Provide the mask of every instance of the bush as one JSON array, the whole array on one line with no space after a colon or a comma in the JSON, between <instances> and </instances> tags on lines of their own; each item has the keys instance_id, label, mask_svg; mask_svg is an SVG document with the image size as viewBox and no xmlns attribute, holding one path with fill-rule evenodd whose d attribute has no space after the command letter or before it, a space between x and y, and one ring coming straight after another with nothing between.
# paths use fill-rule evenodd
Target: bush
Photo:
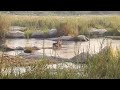
<instances>
[{"instance_id":1,"label":"bush","mask_svg":"<svg viewBox=\"0 0 120 90\"><path fill-rule=\"evenodd\" d=\"M30 30L29 28L25 30L25 37L29 39L30 37L31 39L32 33L36 30L31 28Z\"/></svg>"}]
</instances>

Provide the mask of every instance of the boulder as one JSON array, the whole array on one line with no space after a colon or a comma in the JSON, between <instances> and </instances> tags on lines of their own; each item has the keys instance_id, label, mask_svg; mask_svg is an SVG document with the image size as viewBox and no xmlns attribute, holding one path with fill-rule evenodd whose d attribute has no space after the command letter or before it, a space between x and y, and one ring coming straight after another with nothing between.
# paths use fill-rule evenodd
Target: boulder
<instances>
[{"instance_id":1,"label":"boulder","mask_svg":"<svg viewBox=\"0 0 120 90\"><path fill-rule=\"evenodd\" d=\"M108 46L105 46L105 47L101 49L98 53L94 54L90 54L86 52L83 52L75 56L69 60L69 62L76 63L87 63L88 60L93 61L95 56L98 55L103 54L107 55L105 54L110 50Z\"/></svg>"},{"instance_id":2,"label":"boulder","mask_svg":"<svg viewBox=\"0 0 120 90\"><path fill-rule=\"evenodd\" d=\"M80 35L72 39L75 41L89 41L89 40L86 36L82 35Z\"/></svg>"},{"instance_id":3,"label":"boulder","mask_svg":"<svg viewBox=\"0 0 120 90\"><path fill-rule=\"evenodd\" d=\"M120 40L120 36L105 36L105 38L108 38L116 40Z\"/></svg>"},{"instance_id":4,"label":"boulder","mask_svg":"<svg viewBox=\"0 0 120 90\"><path fill-rule=\"evenodd\" d=\"M46 33L42 32L41 30L41 32L39 31L33 32L31 36L33 38L46 38L50 37L48 38L57 36L57 30L56 29L52 29L50 30Z\"/></svg>"},{"instance_id":5,"label":"boulder","mask_svg":"<svg viewBox=\"0 0 120 90\"><path fill-rule=\"evenodd\" d=\"M39 60L43 60L43 55L32 53L21 53L18 55L26 59ZM44 59L51 61L61 62L66 61L70 61L67 59L62 58L51 56L44 56Z\"/></svg>"},{"instance_id":6,"label":"boulder","mask_svg":"<svg viewBox=\"0 0 120 90\"><path fill-rule=\"evenodd\" d=\"M52 29L48 31L48 33L49 37L53 37L57 36L57 29Z\"/></svg>"},{"instance_id":7,"label":"boulder","mask_svg":"<svg viewBox=\"0 0 120 90\"><path fill-rule=\"evenodd\" d=\"M70 62L77 63L87 63L85 62L89 59L87 58L92 56L91 55L87 53L83 52L81 53L78 55L77 55L70 59Z\"/></svg>"},{"instance_id":8,"label":"boulder","mask_svg":"<svg viewBox=\"0 0 120 90\"><path fill-rule=\"evenodd\" d=\"M32 53L21 53L18 55L26 59L40 59L42 57L40 55Z\"/></svg>"},{"instance_id":9,"label":"boulder","mask_svg":"<svg viewBox=\"0 0 120 90\"><path fill-rule=\"evenodd\" d=\"M27 49L23 51L25 52L23 53L32 53L32 50Z\"/></svg>"},{"instance_id":10,"label":"boulder","mask_svg":"<svg viewBox=\"0 0 120 90\"><path fill-rule=\"evenodd\" d=\"M90 35L103 35L108 31L105 29L100 29L92 28L89 32Z\"/></svg>"},{"instance_id":11,"label":"boulder","mask_svg":"<svg viewBox=\"0 0 120 90\"><path fill-rule=\"evenodd\" d=\"M20 31L9 31L6 35L7 38L25 38L24 32Z\"/></svg>"},{"instance_id":12,"label":"boulder","mask_svg":"<svg viewBox=\"0 0 120 90\"><path fill-rule=\"evenodd\" d=\"M16 47L15 50L24 50L24 48L22 47Z\"/></svg>"},{"instance_id":13,"label":"boulder","mask_svg":"<svg viewBox=\"0 0 120 90\"><path fill-rule=\"evenodd\" d=\"M74 38L71 36L61 36L61 40L66 41L70 41Z\"/></svg>"},{"instance_id":14,"label":"boulder","mask_svg":"<svg viewBox=\"0 0 120 90\"><path fill-rule=\"evenodd\" d=\"M1 46L0 44L0 48L2 48L6 50L4 51L8 51L19 50L24 50L24 48L22 47L11 47L4 44L2 44Z\"/></svg>"},{"instance_id":15,"label":"boulder","mask_svg":"<svg viewBox=\"0 0 120 90\"><path fill-rule=\"evenodd\" d=\"M24 31L26 28L27 27L15 26L11 26L9 29L12 31Z\"/></svg>"},{"instance_id":16,"label":"boulder","mask_svg":"<svg viewBox=\"0 0 120 90\"><path fill-rule=\"evenodd\" d=\"M33 47L25 47L24 49L24 53L33 53L33 51L38 50L39 50L41 49L35 46Z\"/></svg>"},{"instance_id":17,"label":"boulder","mask_svg":"<svg viewBox=\"0 0 120 90\"><path fill-rule=\"evenodd\" d=\"M57 41L59 39L57 38L47 38L47 40Z\"/></svg>"},{"instance_id":18,"label":"boulder","mask_svg":"<svg viewBox=\"0 0 120 90\"><path fill-rule=\"evenodd\" d=\"M73 37L71 36L61 36L60 39L64 41L68 41L72 40ZM57 40L59 39L57 38L48 38L48 40L58 41Z\"/></svg>"},{"instance_id":19,"label":"boulder","mask_svg":"<svg viewBox=\"0 0 120 90\"><path fill-rule=\"evenodd\" d=\"M80 35L76 37L68 36L62 36L60 37L62 41L89 41L89 40L86 36L82 35ZM49 40L53 40L54 41L58 40L58 38L49 38Z\"/></svg>"},{"instance_id":20,"label":"boulder","mask_svg":"<svg viewBox=\"0 0 120 90\"><path fill-rule=\"evenodd\" d=\"M0 48L1 48L5 51L13 51L15 49L6 45L2 44L1 46L0 44Z\"/></svg>"},{"instance_id":21,"label":"boulder","mask_svg":"<svg viewBox=\"0 0 120 90\"><path fill-rule=\"evenodd\" d=\"M45 36L44 32L40 31L42 32L38 31L36 31L32 33L31 38L41 38L45 37Z\"/></svg>"}]
</instances>

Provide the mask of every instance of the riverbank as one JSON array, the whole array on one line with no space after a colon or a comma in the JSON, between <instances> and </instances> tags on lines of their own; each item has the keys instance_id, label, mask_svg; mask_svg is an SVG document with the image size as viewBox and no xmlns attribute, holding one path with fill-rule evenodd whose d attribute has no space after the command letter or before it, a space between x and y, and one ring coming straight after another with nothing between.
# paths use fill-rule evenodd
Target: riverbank
<instances>
[{"instance_id":1,"label":"riverbank","mask_svg":"<svg viewBox=\"0 0 120 90\"><path fill-rule=\"evenodd\" d=\"M18 33L19 33L17 37L22 38L39 37L50 37L57 36L55 37L62 36L71 36L84 35L88 37L92 28L93 32L95 31L96 34L101 34L101 31L103 34L103 31L107 31L107 33L105 33L105 35L113 36L120 35L119 28L120 30L119 26L120 20L120 16L116 15L106 15L108 16L101 15L103 16L97 15L98 16L94 15L74 16L63 16L65 17L59 16L37 16L15 15L6 15L2 14L0 15L1 17L0 22L2 26L1 25L0 34L1 38L6 36L4 35L10 30L16 29L16 31L14 31L14 35L13 36L14 38L15 32ZM10 35L11 38L11 36L10 34L7 34L7 38ZM98 31L100 32L96 32L96 30ZM13 32L10 33L13 34ZM11 27L14 26L16 27ZM102 35L104 36L104 34ZM20 27L22 28L19 28Z\"/></svg>"},{"instance_id":2,"label":"riverbank","mask_svg":"<svg viewBox=\"0 0 120 90\"><path fill-rule=\"evenodd\" d=\"M0 57L0 78L3 79L119 79L120 77L120 70L119 72L120 66L120 60L119 51L115 53L113 53L113 51L111 47L106 47L106 48L102 50L102 51L95 55L91 58L87 58L88 60L86 64L81 64L77 63L75 64L63 62L61 63L52 63L48 61L45 60L37 61L36 64L34 59L34 63L29 59L30 60L25 60L22 58L16 57L13 61L13 57L12 59L7 59L5 58L9 56L3 56L3 58ZM33 63L28 63L28 62L32 62Z\"/></svg>"},{"instance_id":3,"label":"riverbank","mask_svg":"<svg viewBox=\"0 0 120 90\"><path fill-rule=\"evenodd\" d=\"M0 61L0 78L3 79L59 79L102 79L106 78L107 79L111 79L120 78L120 55L119 57L120 52L119 48L116 49L120 44L119 40L114 40L120 38L120 26L119 28L120 20L120 16L116 15L98 16L93 15L75 16L41 16L9 15L0 15L0 39L4 42L0 42L1 46L0 47L4 49L6 48L6 51L1 52ZM63 42L62 45L63 47L59 50L53 50L52 46L60 35ZM26 53L23 51L27 48L31 49L34 51L30 53ZM21 74L21 70L23 70L22 72Z\"/></svg>"}]
</instances>

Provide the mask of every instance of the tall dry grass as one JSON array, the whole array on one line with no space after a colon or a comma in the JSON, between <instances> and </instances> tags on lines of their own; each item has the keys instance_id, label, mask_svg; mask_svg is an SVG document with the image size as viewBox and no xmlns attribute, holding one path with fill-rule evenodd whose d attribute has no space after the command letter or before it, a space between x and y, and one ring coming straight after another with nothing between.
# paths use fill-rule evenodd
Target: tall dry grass
<instances>
[{"instance_id":1,"label":"tall dry grass","mask_svg":"<svg viewBox=\"0 0 120 90\"><path fill-rule=\"evenodd\" d=\"M118 15L89 15L73 16L48 16L50 15L46 16L35 16L19 15L5 15L1 14L0 17L0 27L2 31L1 35L5 35L3 33L7 31L9 29L7 29L10 24L10 20L11 21L11 25L28 27L29 29L32 28L34 30L44 30L53 28L57 28L59 33L57 34L63 34L63 31L65 35L70 35L75 36L79 34L88 34L88 32L90 29L91 28L104 28L108 30L110 32L107 34L114 35L120 35L120 16Z\"/></svg>"},{"instance_id":2,"label":"tall dry grass","mask_svg":"<svg viewBox=\"0 0 120 90\"><path fill-rule=\"evenodd\" d=\"M92 16L64 16L64 18L61 16L29 16L5 15L0 15L0 36L1 38L5 36L5 34L9 29L10 23L11 21L11 25L23 26L31 28L36 28L34 29L29 29L29 35L31 35L31 31L34 30L38 29L43 30L47 28L49 29L52 28L57 28L60 35L61 34L70 35L74 36L80 34L87 34L89 29L92 28L104 28L111 32L109 33L112 35L119 35L120 27L120 16L116 15L116 16ZM55 73L53 74L50 69L47 69L47 64L50 64L44 60L36 63L36 64L25 65L21 65L20 59L16 58L14 59L20 61L16 63L15 67L22 66L27 67L25 66L29 66L33 69L22 74L15 75L12 68L10 72L12 73L5 75L3 75L1 71L4 66L6 69L10 67L13 67L13 63L12 65L8 64L11 63L12 62L7 63L3 63L3 60L4 59L0 59L1 60L2 60L0 63L0 77L1 79L12 78L25 79L23 78L31 79L29 78L36 79L60 79L69 79L73 78L77 79L86 78L92 79L90 78L97 78L101 79L106 78L110 78L114 79L115 78L119 79L120 77L120 58L119 53L120 55L120 50L117 50L116 54L113 54L113 51L111 47L108 47L107 50L94 56L91 60L88 60L91 62L88 62L84 72L82 72L86 75L81 76L81 75L77 73L81 73L79 69L77 69L77 70L73 68L71 69L66 69L60 70L62 69L57 68Z\"/></svg>"},{"instance_id":3,"label":"tall dry grass","mask_svg":"<svg viewBox=\"0 0 120 90\"><path fill-rule=\"evenodd\" d=\"M35 28L40 29L46 28L50 29L53 28L57 28L59 33L62 34L64 30L64 34L76 35L79 34L87 34L91 27L92 28L104 28L111 32L108 34L115 35L119 35L120 27L120 16L118 15L90 15L74 16L32 16L20 15L22 16L18 15L12 15L10 16L12 19L12 25L22 26Z\"/></svg>"},{"instance_id":4,"label":"tall dry grass","mask_svg":"<svg viewBox=\"0 0 120 90\"><path fill-rule=\"evenodd\" d=\"M56 68L57 69L51 69L47 67L50 63L51 64L49 60L43 60L37 61L35 64L34 62L29 64L29 62L28 61L21 58L16 57L16 58L12 59L12 63L9 62L11 61L5 61L5 60L0 63L0 78L3 79L119 79L120 77L120 58L119 53L120 55L120 51L118 48L114 53L112 47L109 46L101 52L95 55L91 58L88 58L88 62L84 65L81 66L83 66L83 71L79 68L75 69L74 67L70 66L70 68L65 68L61 69L58 65ZM15 74L14 69L16 67L24 67L26 71L27 72ZM9 68L11 68L11 69L8 74L3 74L3 72ZM82 64L75 64L77 65L81 65ZM2 69L4 66L4 71ZM26 64L23 62L26 61ZM27 67L31 67L30 69ZM16 59L16 61L14 60ZM62 64L61 65L62 67ZM63 65L64 67L64 64Z\"/></svg>"},{"instance_id":5,"label":"tall dry grass","mask_svg":"<svg viewBox=\"0 0 120 90\"><path fill-rule=\"evenodd\" d=\"M6 32L9 31L9 26L11 25L10 18L9 16L4 14L0 14L0 39L5 37Z\"/></svg>"}]
</instances>

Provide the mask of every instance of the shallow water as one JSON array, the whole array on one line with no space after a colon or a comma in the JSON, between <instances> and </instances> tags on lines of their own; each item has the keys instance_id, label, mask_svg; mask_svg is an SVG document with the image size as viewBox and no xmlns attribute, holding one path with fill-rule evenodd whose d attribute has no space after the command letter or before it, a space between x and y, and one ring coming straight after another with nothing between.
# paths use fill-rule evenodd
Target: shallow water
<instances>
[{"instance_id":1,"label":"shallow water","mask_svg":"<svg viewBox=\"0 0 120 90\"><path fill-rule=\"evenodd\" d=\"M17 75L27 72L25 71L30 71L32 69L29 67L11 67L13 68L8 67L10 68L2 68L1 70L2 74L7 75L7 74L11 74L11 72L15 74L16 75Z\"/></svg>"},{"instance_id":2,"label":"shallow water","mask_svg":"<svg viewBox=\"0 0 120 90\"><path fill-rule=\"evenodd\" d=\"M68 59L73 57L78 54L82 52L89 52L90 54L94 54L99 52L101 47L101 42L102 44L102 48L103 48L111 42L112 47L120 47L120 40L116 40L106 39L104 41L104 38L95 38L97 39L93 38L95 39L90 39L90 41L86 42L77 42L77 43L73 41L63 41L63 45L62 46L63 48L59 50L48 49L44 49L44 54L46 54L48 56L55 56L63 58L68 58ZM39 39L27 39L29 40L25 39L7 39L6 41L6 45L7 45L11 47L23 47L36 46L40 48L42 48L43 46L43 40ZM44 40L44 47L48 47L52 47L52 45L55 41L48 40ZM12 51L6 52L6 54L13 55L19 55L17 54L24 52L21 50L15 50L17 51ZM43 49L41 49L36 51L33 53L41 54L39 55L43 55Z\"/></svg>"},{"instance_id":3,"label":"shallow water","mask_svg":"<svg viewBox=\"0 0 120 90\"><path fill-rule=\"evenodd\" d=\"M76 43L72 41L64 41L62 47L65 47L59 50L55 50L57 51L50 49L45 49L45 54L49 56L55 56L64 58L68 58L68 59L73 57L78 54L84 51L84 52L88 52L92 54L98 53L99 52L101 47L101 42L102 44L102 48L103 48L110 43L111 43L111 44L113 48L120 47L120 40L105 39L104 41L104 38L95 38L97 39L93 38L95 39L90 39L90 41L86 42L78 42ZM28 39L30 40L24 39L7 39L6 41L6 45L10 46L11 47L21 47L36 46L40 48L44 47L43 46L43 40L37 39ZM60 63L58 64L53 64L47 65L47 68L53 70L57 68L61 69L66 68L72 68L77 69L84 70L84 66L82 65L83 66L79 65L76 65L72 63ZM15 67L13 70L15 74L25 73L26 71L26 68L24 67ZM15 50L17 51L12 51L6 52L6 54L13 55L18 55L19 53L23 53L23 51L21 50ZM52 47L52 45L55 41L46 40L44 41L45 43L45 47ZM11 72L11 69L4 70L2 70L3 74L6 74ZM39 50L35 52L34 53L42 55L43 53L43 49L42 49L40 50ZM30 69L29 67L27 70L29 71Z\"/></svg>"},{"instance_id":4,"label":"shallow water","mask_svg":"<svg viewBox=\"0 0 120 90\"><path fill-rule=\"evenodd\" d=\"M79 71L84 71L84 70L86 66L87 65L83 64L76 65L72 63L64 62L66 63L52 64L48 64L46 68L47 69L48 69L52 72L50 73L55 73L53 72L57 69L61 70L59 69L74 69L78 70L79 68ZM24 73L28 71L32 71L31 67L29 66L25 67L15 67L9 68L11 67L7 68L2 68L1 70L2 74L7 75L7 74L11 74L11 72L15 74L16 75L18 75Z\"/></svg>"}]
</instances>

